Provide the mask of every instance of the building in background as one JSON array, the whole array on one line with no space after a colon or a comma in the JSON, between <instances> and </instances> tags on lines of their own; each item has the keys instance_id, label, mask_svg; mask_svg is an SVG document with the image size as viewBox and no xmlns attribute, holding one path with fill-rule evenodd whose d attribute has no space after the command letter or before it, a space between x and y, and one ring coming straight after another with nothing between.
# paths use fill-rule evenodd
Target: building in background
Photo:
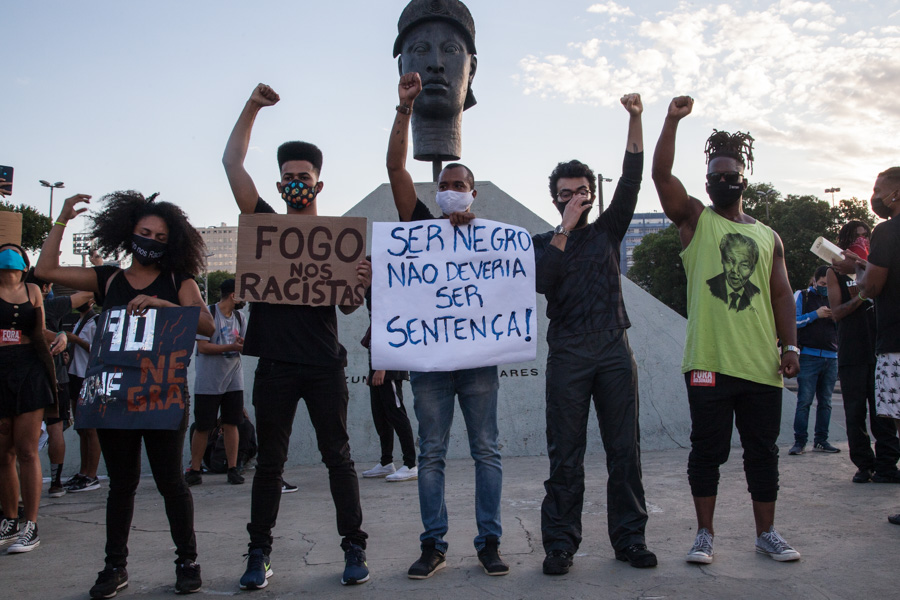
<instances>
[{"instance_id":1,"label":"building in background","mask_svg":"<svg viewBox=\"0 0 900 600\"><path fill-rule=\"evenodd\" d=\"M633 264L633 251L640 244L643 237L649 234L659 232L667 228L672 222L661 212L654 211L649 213L635 213L620 247L620 253L621 261L620 266L622 274L626 274L629 269Z\"/></svg>"},{"instance_id":2,"label":"building in background","mask_svg":"<svg viewBox=\"0 0 900 600\"><path fill-rule=\"evenodd\" d=\"M224 222L219 226L206 227L197 229L206 245L207 251L207 271L213 271L219 270L235 273L236 267L238 225L228 226Z\"/></svg>"}]
</instances>

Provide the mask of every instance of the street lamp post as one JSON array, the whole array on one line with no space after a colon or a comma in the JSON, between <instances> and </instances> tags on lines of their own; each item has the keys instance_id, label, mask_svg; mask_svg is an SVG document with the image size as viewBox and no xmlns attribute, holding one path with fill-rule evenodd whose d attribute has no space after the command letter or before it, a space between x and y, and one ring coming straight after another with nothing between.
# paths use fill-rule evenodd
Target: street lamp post
<instances>
[{"instance_id":1,"label":"street lamp post","mask_svg":"<svg viewBox=\"0 0 900 600\"><path fill-rule=\"evenodd\" d=\"M832 205L834 208L835 200L834 194L841 191L841 188L837 187L834 187L823 190L825 194L830 193L832 196Z\"/></svg>"},{"instance_id":2,"label":"street lamp post","mask_svg":"<svg viewBox=\"0 0 900 600\"><path fill-rule=\"evenodd\" d=\"M208 305L208 258L215 256L215 253L209 253L205 254L206 260L204 264L204 300Z\"/></svg>"},{"instance_id":3,"label":"street lamp post","mask_svg":"<svg viewBox=\"0 0 900 600\"><path fill-rule=\"evenodd\" d=\"M54 189L65 188L64 183L59 181L52 184L47 181L43 180L39 180L39 183L44 187L50 188L50 200L49 217L53 220L53 193Z\"/></svg>"}]
</instances>

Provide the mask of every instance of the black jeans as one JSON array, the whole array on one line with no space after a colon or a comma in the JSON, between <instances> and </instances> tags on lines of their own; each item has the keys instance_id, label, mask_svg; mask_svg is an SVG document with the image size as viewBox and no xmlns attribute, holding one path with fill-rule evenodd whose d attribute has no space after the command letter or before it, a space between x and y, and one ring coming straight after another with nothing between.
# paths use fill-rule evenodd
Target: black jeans
<instances>
[{"instance_id":1,"label":"black jeans","mask_svg":"<svg viewBox=\"0 0 900 600\"><path fill-rule=\"evenodd\" d=\"M141 445L143 441L152 473L158 490L163 497L172 538L176 547L176 564L197 558L192 495L184 479L182 464L183 448L189 409L185 389L186 403L185 416L178 430L141 430L97 429L100 446L109 477L109 490L106 514L106 564L113 567L126 567L128 552L127 544L134 511L134 499L141 472Z\"/></svg>"},{"instance_id":2,"label":"black jeans","mask_svg":"<svg viewBox=\"0 0 900 600\"><path fill-rule=\"evenodd\" d=\"M879 474L889 474L896 471L900 452L900 443L896 428L891 420L877 417L875 403L875 363L868 365L856 365L840 366L839 371L846 421L850 459L857 468L873 470ZM872 435L875 439L875 448L873 453L870 438L867 431L867 416Z\"/></svg>"},{"instance_id":3,"label":"black jeans","mask_svg":"<svg viewBox=\"0 0 900 600\"><path fill-rule=\"evenodd\" d=\"M546 552L556 550L577 551L582 539L582 514L584 494L584 460L589 409L592 399L597 412L608 472L607 491L608 533L613 548L620 550L636 543L644 543L647 518L640 459L639 406L636 366L624 329L566 338L563 343L550 343L546 383L546 423L550 476L545 482L546 495L542 503L541 524L543 545Z\"/></svg>"},{"instance_id":4,"label":"black jeans","mask_svg":"<svg viewBox=\"0 0 900 600\"><path fill-rule=\"evenodd\" d=\"M370 385L370 399L373 422L380 440L381 452L380 464L384 465L393 462L394 434L395 430L400 443L404 465L411 469L416 466L416 449L408 415L404 406L402 388L403 380L387 380L379 386Z\"/></svg>"},{"instance_id":5,"label":"black jeans","mask_svg":"<svg viewBox=\"0 0 900 600\"><path fill-rule=\"evenodd\" d=\"M357 477L351 457L347 427L348 390L343 368L331 369L260 359L256 371L253 391L258 443L257 466L253 480L251 502L251 519L247 526L250 537L249 549L262 549L266 555L271 553L273 538L271 534L277 519L281 496L283 466L287 458L290 437L299 399L305 400L323 462L328 469L331 493L336 511L338 532L343 538L341 546L346 551L353 543L365 549L367 534L361 530L362 518Z\"/></svg>"},{"instance_id":6,"label":"black jeans","mask_svg":"<svg viewBox=\"0 0 900 600\"><path fill-rule=\"evenodd\" d=\"M688 476L692 494L696 497L716 496L720 475L719 468L729 457L733 425L736 424L744 451L743 456L745 474L751 498L759 502L774 502L777 498L779 476L777 439L780 431L782 404L782 389L716 373L715 386L691 386L691 371L685 375L692 423L691 440L692 446L688 462Z\"/></svg>"}]
</instances>

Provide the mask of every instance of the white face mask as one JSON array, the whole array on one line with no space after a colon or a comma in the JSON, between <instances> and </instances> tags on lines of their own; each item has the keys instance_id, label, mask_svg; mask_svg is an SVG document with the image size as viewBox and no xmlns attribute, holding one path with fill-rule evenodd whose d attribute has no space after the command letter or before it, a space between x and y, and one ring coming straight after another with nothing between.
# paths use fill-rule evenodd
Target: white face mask
<instances>
[{"instance_id":1,"label":"white face mask","mask_svg":"<svg viewBox=\"0 0 900 600\"><path fill-rule=\"evenodd\" d=\"M456 212L465 212L470 207L474 200L472 192L460 192L447 190L436 192L436 202L445 216Z\"/></svg>"}]
</instances>

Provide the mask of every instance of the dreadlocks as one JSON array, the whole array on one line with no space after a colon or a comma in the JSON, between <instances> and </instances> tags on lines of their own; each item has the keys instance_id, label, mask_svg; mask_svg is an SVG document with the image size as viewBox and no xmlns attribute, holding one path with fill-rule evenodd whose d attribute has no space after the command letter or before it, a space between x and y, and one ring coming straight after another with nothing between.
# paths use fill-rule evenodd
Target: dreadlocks
<instances>
[{"instance_id":1,"label":"dreadlocks","mask_svg":"<svg viewBox=\"0 0 900 600\"><path fill-rule=\"evenodd\" d=\"M732 134L714 129L712 135L707 139L705 151L707 158L707 165L713 158L722 157L734 158L753 173L753 158L752 147L754 139L750 134L738 131Z\"/></svg>"}]
</instances>

